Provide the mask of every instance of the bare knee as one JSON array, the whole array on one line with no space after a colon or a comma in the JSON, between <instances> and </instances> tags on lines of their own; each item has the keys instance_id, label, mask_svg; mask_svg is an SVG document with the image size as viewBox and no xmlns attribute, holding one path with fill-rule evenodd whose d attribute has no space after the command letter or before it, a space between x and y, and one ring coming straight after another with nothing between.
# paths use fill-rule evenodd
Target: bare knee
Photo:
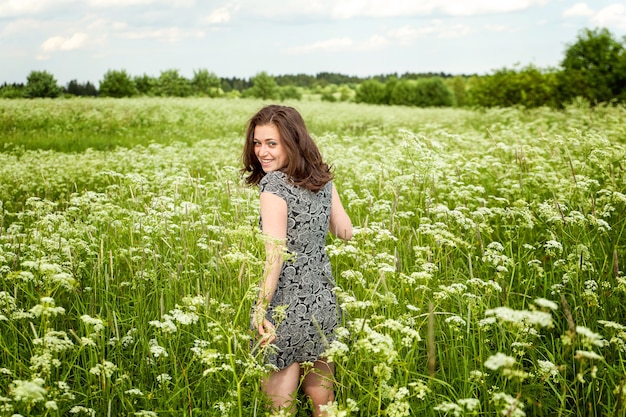
<instances>
[{"instance_id":1,"label":"bare knee","mask_svg":"<svg viewBox=\"0 0 626 417\"><path fill-rule=\"evenodd\" d=\"M307 370L302 383L303 392L309 397L312 403L314 411L314 416L321 416L326 415L320 412L320 405L325 405L334 400L334 366L323 361L317 361L311 369Z\"/></svg>"},{"instance_id":2,"label":"bare knee","mask_svg":"<svg viewBox=\"0 0 626 417\"><path fill-rule=\"evenodd\" d=\"M299 379L299 364L295 363L288 367L279 371L272 373L262 381L262 388L270 401L273 409L278 410L282 409L287 410L293 413L295 410L295 395L298 387Z\"/></svg>"}]
</instances>

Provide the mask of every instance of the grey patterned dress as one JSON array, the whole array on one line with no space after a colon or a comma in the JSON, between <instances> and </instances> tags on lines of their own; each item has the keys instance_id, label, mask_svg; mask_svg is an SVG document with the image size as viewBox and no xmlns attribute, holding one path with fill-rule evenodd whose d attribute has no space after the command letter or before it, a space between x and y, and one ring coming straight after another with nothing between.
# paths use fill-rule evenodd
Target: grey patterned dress
<instances>
[{"instance_id":1,"label":"grey patterned dress","mask_svg":"<svg viewBox=\"0 0 626 417\"><path fill-rule=\"evenodd\" d=\"M338 323L341 313L338 307L333 289L335 284L325 246L329 224L332 195L332 182L327 183L318 193L290 184L284 173L279 171L273 171L266 174L260 182L260 192L268 192L278 196L286 201L288 214L286 243L288 253L292 255L283 263L278 283L267 312L267 318L276 325L273 315L275 306L286 306L286 315L278 324L274 344L275 349L270 349L265 358L266 362L282 369L295 362L316 361L325 350L327 344L334 339L334 330Z\"/></svg>"}]
</instances>

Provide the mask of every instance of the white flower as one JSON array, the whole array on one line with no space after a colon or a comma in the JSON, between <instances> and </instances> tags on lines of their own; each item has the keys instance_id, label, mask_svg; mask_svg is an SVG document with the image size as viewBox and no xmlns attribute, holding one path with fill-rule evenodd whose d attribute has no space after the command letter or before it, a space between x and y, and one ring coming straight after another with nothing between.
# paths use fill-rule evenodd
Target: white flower
<instances>
[{"instance_id":1,"label":"white flower","mask_svg":"<svg viewBox=\"0 0 626 417\"><path fill-rule=\"evenodd\" d=\"M540 376L544 376L553 378L559 375L559 371L556 365L550 361L538 360L537 362L538 368L538 372Z\"/></svg>"},{"instance_id":2,"label":"white flower","mask_svg":"<svg viewBox=\"0 0 626 417\"><path fill-rule=\"evenodd\" d=\"M602 347L606 346L610 343L601 337L603 336L598 334L583 326L576 326L576 333L584 339L583 342L584 345L589 346L593 345L595 346Z\"/></svg>"},{"instance_id":3,"label":"white flower","mask_svg":"<svg viewBox=\"0 0 626 417\"><path fill-rule=\"evenodd\" d=\"M96 417L96 413L94 409L81 406L74 406L68 411L73 414L83 413L88 415L92 417Z\"/></svg>"},{"instance_id":4,"label":"white flower","mask_svg":"<svg viewBox=\"0 0 626 417\"><path fill-rule=\"evenodd\" d=\"M549 328L553 327L551 314L547 312L522 310L514 310L507 307L499 307L485 311L485 316L495 316L501 321L508 322L519 325L537 325L541 327Z\"/></svg>"},{"instance_id":5,"label":"white flower","mask_svg":"<svg viewBox=\"0 0 626 417\"><path fill-rule=\"evenodd\" d=\"M151 339L149 342L151 354L156 358L163 356L164 357L168 357L169 355L166 349L158 344L158 341L155 339Z\"/></svg>"},{"instance_id":6,"label":"white flower","mask_svg":"<svg viewBox=\"0 0 626 417\"><path fill-rule=\"evenodd\" d=\"M575 356L573 356L577 359L602 360L604 357L592 351L577 350Z\"/></svg>"},{"instance_id":7,"label":"white flower","mask_svg":"<svg viewBox=\"0 0 626 417\"><path fill-rule=\"evenodd\" d=\"M515 359L512 357L500 352L499 352L491 356L485 361L484 366L492 370L496 370L500 368L508 368L512 367L515 363Z\"/></svg>"},{"instance_id":8,"label":"white flower","mask_svg":"<svg viewBox=\"0 0 626 417\"><path fill-rule=\"evenodd\" d=\"M558 309L558 304L550 300L549 300L542 298L538 298L534 300L534 302L537 306L547 308L554 311Z\"/></svg>"},{"instance_id":9,"label":"white flower","mask_svg":"<svg viewBox=\"0 0 626 417\"><path fill-rule=\"evenodd\" d=\"M47 393L47 389L44 387L45 383L44 379L40 378L34 378L32 381L28 380L13 380L11 393L15 401L21 401L29 403L33 403L43 401Z\"/></svg>"}]
</instances>

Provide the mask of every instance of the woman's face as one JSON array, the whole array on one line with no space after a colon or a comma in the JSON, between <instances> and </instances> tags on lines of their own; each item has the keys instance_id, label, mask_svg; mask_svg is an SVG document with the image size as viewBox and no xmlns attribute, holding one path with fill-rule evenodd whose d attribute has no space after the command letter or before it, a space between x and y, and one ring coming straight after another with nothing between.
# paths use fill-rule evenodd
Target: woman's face
<instances>
[{"instance_id":1,"label":"woman's face","mask_svg":"<svg viewBox=\"0 0 626 417\"><path fill-rule=\"evenodd\" d=\"M264 172L278 171L287 165L287 153L278 130L276 126L272 124L257 125L254 130L254 148L255 154L259 161Z\"/></svg>"}]
</instances>

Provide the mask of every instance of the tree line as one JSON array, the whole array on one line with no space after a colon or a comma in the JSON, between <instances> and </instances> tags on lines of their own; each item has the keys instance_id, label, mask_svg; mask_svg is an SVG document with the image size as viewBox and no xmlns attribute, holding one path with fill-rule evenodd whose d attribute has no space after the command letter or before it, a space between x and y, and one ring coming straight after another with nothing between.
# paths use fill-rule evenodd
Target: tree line
<instances>
[{"instance_id":1,"label":"tree line","mask_svg":"<svg viewBox=\"0 0 626 417\"><path fill-rule=\"evenodd\" d=\"M90 82L82 83L72 79L65 87L59 86L53 75L45 71L33 71L28 75L26 84L3 84L0 88L0 98L48 98L80 96L123 97L143 96L184 97L196 96L207 97L251 97L280 100L292 99L299 100L306 94L319 95L324 101L352 101L371 104L427 107L438 106L457 106L500 107L515 106L534 107L547 106L559 108L576 99L583 99L592 104L626 102L626 37L619 40L606 28L582 29L575 42L567 46L559 68L542 69L531 65L515 69L502 68L487 75L453 75L442 73L420 73L390 74L367 77L358 77L328 72L311 75L303 74L274 76L262 71L249 79L220 77L206 69L195 70L191 79L183 77L177 69L162 71L158 77L146 75L133 76L124 70L108 70L99 82L99 88Z\"/></svg>"}]
</instances>

